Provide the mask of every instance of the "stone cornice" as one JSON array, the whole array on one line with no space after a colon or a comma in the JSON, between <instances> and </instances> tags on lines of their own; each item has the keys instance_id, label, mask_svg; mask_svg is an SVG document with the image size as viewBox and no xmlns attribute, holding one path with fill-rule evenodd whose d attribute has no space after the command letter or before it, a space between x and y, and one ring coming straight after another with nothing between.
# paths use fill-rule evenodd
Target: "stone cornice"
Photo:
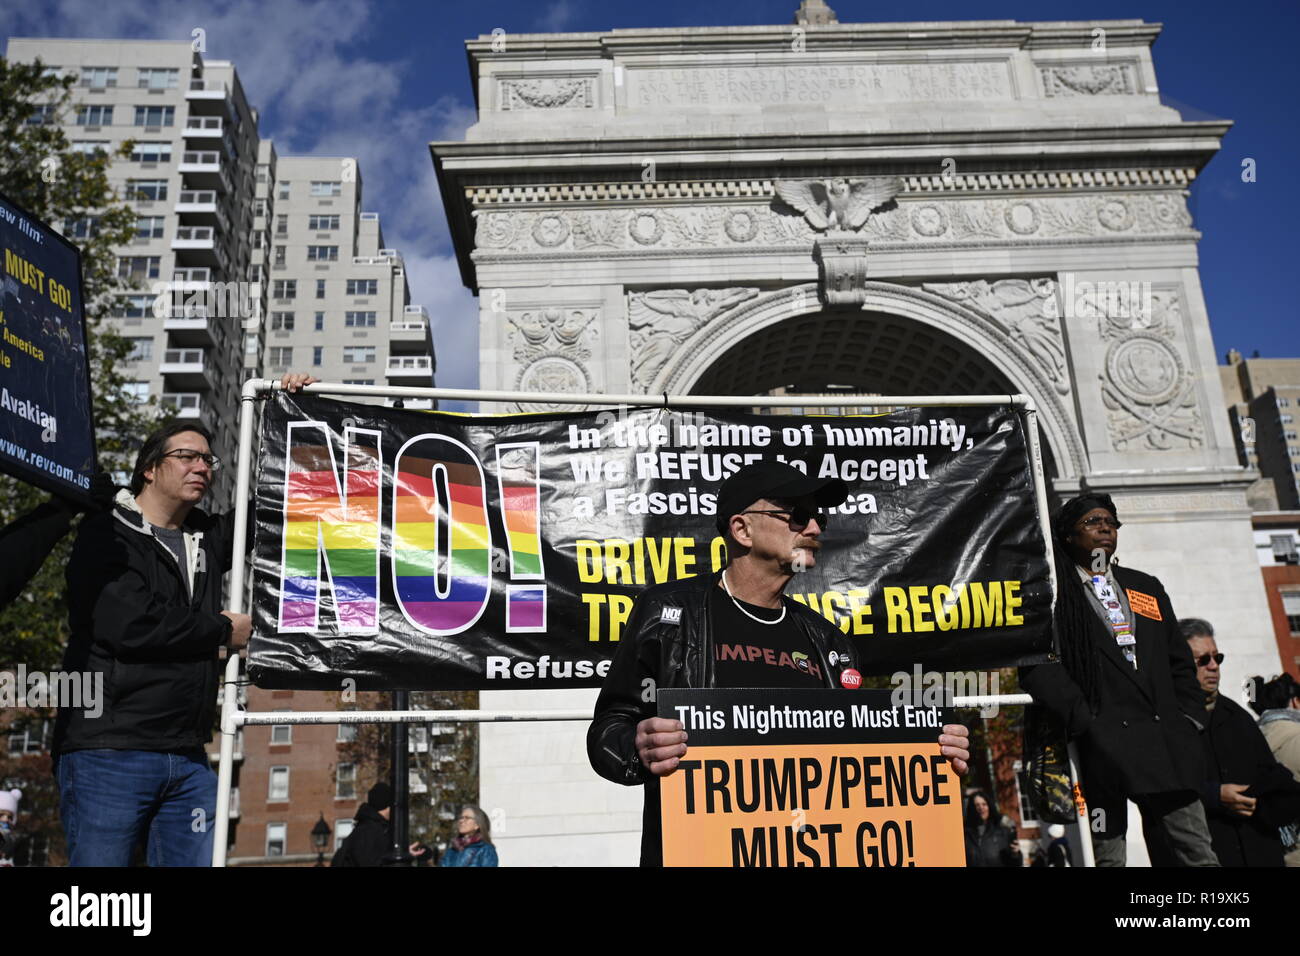
<instances>
[{"instance_id":1,"label":"stone cornice","mask_svg":"<svg viewBox=\"0 0 1300 956\"><path fill-rule=\"evenodd\" d=\"M617 181L590 183L465 187L464 198L476 207L499 205L575 203L607 203L676 200L690 201L699 200L772 198L775 194L772 179L655 182ZM947 193L959 194L1040 191L1084 191L1130 187L1186 187L1197 175L1193 168L1142 168L1080 170L1053 172L1034 171L953 175L902 176L904 195Z\"/></svg>"},{"instance_id":2,"label":"stone cornice","mask_svg":"<svg viewBox=\"0 0 1300 956\"><path fill-rule=\"evenodd\" d=\"M814 51L842 49L883 51L888 50L971 48L1010 49L1091 48L1097 27L1105 31L1107 48L1150 46L1158 36L1163 25L1130 19L1063 22L1023 23L1009 20L807 25L803 27L805 48ZM676 29L639 29L557 34L506 34L504 46L490 34L465 41L473 71L484 61L502 62L708 52L756 52L789 49L793 25L768 25Z\"/></svg>"}]
</instances>

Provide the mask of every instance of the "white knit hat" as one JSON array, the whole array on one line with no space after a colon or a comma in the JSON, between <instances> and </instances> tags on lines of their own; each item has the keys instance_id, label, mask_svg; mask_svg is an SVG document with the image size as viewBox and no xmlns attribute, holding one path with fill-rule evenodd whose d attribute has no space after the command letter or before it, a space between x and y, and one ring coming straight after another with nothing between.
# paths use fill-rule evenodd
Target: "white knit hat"
<instances>
[{"instance_id":1,"label":"white knit hat","mask_svg":"<svg viewBox=\"0 0 1300 956\"><path fill-rule=\"evenodd\" d=\"M16 819L18 812L18 804L22 795L22 791L17 789L13 789L8 791L0 791L0 811L10 811Z\"/></svg>"}]
</instances>

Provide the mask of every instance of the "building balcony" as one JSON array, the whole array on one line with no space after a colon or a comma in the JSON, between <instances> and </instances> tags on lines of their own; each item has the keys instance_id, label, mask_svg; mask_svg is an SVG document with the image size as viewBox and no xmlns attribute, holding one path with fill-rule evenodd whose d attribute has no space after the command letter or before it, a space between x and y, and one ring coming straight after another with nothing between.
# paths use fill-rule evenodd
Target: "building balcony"
<instances>
[{"instance_id":1,"label":"building balcony","mask_svg":"<svg viewBox=\"0 0 1300 956\"><path fill-rule=\"evenodd\" d=\"M184 131L184 136L188 139L220 139L224 136L225 128L224 119L220 116L189 116Z\"/></svg>"},{"instance_id":2,"label":"building balcony","mask_svg":"<svg viewBox=\"0 0 1300 956\"><path fill-rule=\"evenodd\" d=\"M206 423L208 418L202 399L202 394L197 392L186 392L184 393L162 393L160 401L160 406L165 409L176 419Z\"/></svg>"},{"instance_id":3,"label":"building balcony","mask_svg":"<svg viewBox=\"0 0 1300 956\"><path fill-rule=\"evenodd\" d=\"M184 224L214 225L225 231L229 232L229 221L225 211L219 200L219 194L213 190L181 190L173 211L184 217Z\"/></svg>"},{"instance_id":4,"label":"building balcony","mask_svg":"<svg viewBox=\"0 0 1300 956\"><path fill-rule=\"evenodd\" d=\"M186 100L189 105L191 115L223 115L228 110L230 93L226 83L216 80L192 79L185 95Z\"/></svg>"},{"instance_id":5,"label":"building balcony","mask_svg":"<svg viewBox=\"0 0 1300 956\"><path fill-rule=\"evenodd\" d=\"M182 267L173 270L172 281L166 285L169 290L179 289L199 291L207 290L211 286L212 278L212 269L205 267Z\"/></svg>"},{"instance_id":6,"label":"building balcony","mask_svg":"<svg viewBox=\"0 0 1300 956\"><path fill-rule=\"evenodd\" d=\"M226 255L218 239L216 231L213 226L179 226L170 247L177 255L178 261L184 257L186 264L197 264L217 267L225 271Z\"/></svg>"},{"instance_id":7,"label":"building balcony","mask_svg":"<svg viewBox=\"0 0 1300 956\"><path fill-rule=\"evenodd\" d=\"M221 344L224 340L219 327L220 319L208 315L206 309L200 308L173 309L164 320L164 329L169 335L169 344L180 347L191 347L208 348Z\"/></svg>"},{"instance_id":8,"label":"building balcony","mask_svg":"<svg viewBox=\"0 0 1300 956\"><path fill-rule=\"evenodd\" d=\"M433 369L431 359L426 355L414 356L389 356L385 374L392 384L433 387Z\"/></svg>"},{"instance_id":9,"label":"building balcony","mask_svg":"<svg viewBox=\"0 0 1300 956\"><path fill-rule=\"evenodd\" d=\"M164 376L167 385L179 391L207 390L211 388L206 352L201 347L187 349L169 349L165 351L163 361L159 367L159 373Z\"/></svg>"},{"instance_id":10,"label":"building balcony","mask_svg":"<svg viewBox=\"0 0 1300 956\"><path fill-rule=\"evenodd\" d=\"M426 322L417 320L402 320L389 323L389 346L391 354L408 355L421 354L427 357L428 339L428 326Z\"/></svg>"},{"instance_id":11,"label":"building balcony","mask_svg":"<svg viewBox=\"0 0 1300 956\"><path fill-rule=\"evenodd\" d=\"M181 155L181 161L178 166L178 171L186 177L185 185L199 190L208 189L220 189L227 192L231 191L232 185L227 171L222 162L220 150L186 150Z\"/></svg>"},{"instance_id":12,"label":"building balcony","mask_svg":"<svg viewBox=\"0 0 1300 956\"><path fill-rule=\"evenodd\" d=\"M401 399L393 398L387 398L383 401L386 407L395 407L397 402L401 401L401 407L406 410L431 410L437 408L435 400L428 398L419 399L413 398L405 398Z\"/></svg>"}]
</instances>

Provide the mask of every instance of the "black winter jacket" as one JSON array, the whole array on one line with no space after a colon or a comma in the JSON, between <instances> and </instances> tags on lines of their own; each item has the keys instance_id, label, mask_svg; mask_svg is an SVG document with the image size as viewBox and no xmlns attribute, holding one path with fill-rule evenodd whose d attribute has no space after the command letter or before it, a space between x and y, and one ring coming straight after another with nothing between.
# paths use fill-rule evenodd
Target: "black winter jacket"
<instances>
[{"instance_id":1,"label":"black winter jacket","mask_svg":"<svg viewBox=\"0 0 1300 956\"><path fill-rule=\"evenodd\" d=\"M636 725L656 715L655 694L659 688L707 688L715 686L715 659L710 613L713 600L728 600L718 585L720 574L696 576L657 585L643 591L636 600L596 704L594 717L587 736L588 758L594 770L607 779L627 786L645 784L641 862L644 867L662 865L659 782L641 763L635 748ZM840 688L842 673L851 668L863 671L851 641L824 617L789 597L783 598L787 612L811 640L828 687ZM663 613L665 608L680 608L680 615Z\"/></svg>"},{"instance_id":2,"label":"black winter jacket","mask_svg":"<svg viewBox=\"0 0 1300 956\"><path fill-rule=\"evenodd\" d=\"M81 525L67 570L71 633L63 668L103 675L103 713L90 718L83 709L61 709L56 723L54 753L101 748L184 753L201 747L211 739L219 677L218 649L231 639L231 623L223 614L222 576L231 566L233 514L210 516L195 508L183 523L192 587L188 589L173 554L155 536L128 492L122 491L110 512L89 515Z\"/></svg>"},{"instance_id":3,"label":"black winter jacket","mask_svg":"<svg viewBox=\"0 0 1300 956\"><path fill-rule=\"evenodd\" d=\"M1196 678L1196 668L1165 589L1157 578L1118 564L1114 566L1116 582L1128 592L1133 611L1138 670L1124 659L1110 630L1098 615L1089 612L1089 636L1100 657L1100 708L1094 713L1080 688L1060 662L1022 668L1020 686L1064 721L1070 737L1079 741L1082 785L1090 805L1134 795L1200 790L1204 762L1198 735L1205 723L1204 697ZM1077 578L1060 583L1061 587L1085 587Z\"/></svg>"},{"instance_id":4,"label":"black winter jacket","mask_svg":"<svg viewBox=\"0 0 1300 956\"><path fill-rule=\"evenodd\" d=\"M55 499L39 506L0 530L0 610L18 597L55 546L67 533L76 514L72 508Z\"/></svg>"},{"instance_id":5,"label":"black winter jacket","mask_svg":"<svg viewBox=\"0 0 1300 956\"><path fill-rule=\"evenodd\" d=\"M330 862L330 867L380 867L386 855L393 849L389 833L389 823L368 803L362 803L356 814L354 827Z\"/></svg>"}]
</instances>

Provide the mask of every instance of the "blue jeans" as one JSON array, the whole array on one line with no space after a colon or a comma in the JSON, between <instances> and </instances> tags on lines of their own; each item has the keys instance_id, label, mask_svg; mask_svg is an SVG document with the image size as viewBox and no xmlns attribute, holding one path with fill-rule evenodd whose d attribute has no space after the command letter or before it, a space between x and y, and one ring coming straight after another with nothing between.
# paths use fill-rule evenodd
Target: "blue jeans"
<instances>
[{"instance_id":1,"label":"blue jeans","mask_svg":"<svg viewBox=\"0 0 1300 956\"><path fill-rule=\"evenodd\" d=\"M76 751L59 756L56 772L61 795L61 812L71 866L130 866L133 848L147 836L147 862L149 866L211 866L217 782L204 751L177 753L102 749Z\"/></svg>"}]
</instances>

